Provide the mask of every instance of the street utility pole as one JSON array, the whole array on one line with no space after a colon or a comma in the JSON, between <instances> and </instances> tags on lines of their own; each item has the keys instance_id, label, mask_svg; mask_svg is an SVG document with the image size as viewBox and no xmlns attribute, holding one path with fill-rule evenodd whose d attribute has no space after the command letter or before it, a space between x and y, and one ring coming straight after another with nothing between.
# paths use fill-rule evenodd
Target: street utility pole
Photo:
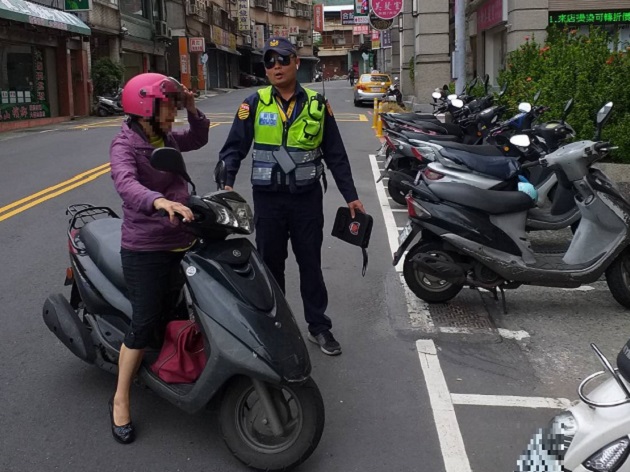
<instances>
[{"instance_id":1,"label":"street utility pole","mask_svg":"<svg viewBox=\"0 0 630 472\"><path fill-rule=\"evenodd\" d=\"M465 0L455 0L455 47L454 74L456 78L456 92L459 96L464 90L466 81L466 48L465 25L466 13L465 4Z\"/></svg>"}]
</instances>

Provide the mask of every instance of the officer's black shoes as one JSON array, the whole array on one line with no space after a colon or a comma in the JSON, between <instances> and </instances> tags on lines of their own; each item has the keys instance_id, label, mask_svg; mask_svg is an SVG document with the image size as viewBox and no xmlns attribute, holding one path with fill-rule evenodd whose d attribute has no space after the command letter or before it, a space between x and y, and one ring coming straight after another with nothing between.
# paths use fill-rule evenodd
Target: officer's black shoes
<instances>
[{"instance_id":1,"label":"officer's black shoes","mask_svg":"<svg viewBox=\"0 0 630 472\"><path fill-rule=\"evenodd\" d=\"M340 355L342 351L340 345L329 330L326 330L315 336L309 332L308 337L309 341L319 345L322 352L328 355L333 356Z\"/></svg>"}]
</instances>

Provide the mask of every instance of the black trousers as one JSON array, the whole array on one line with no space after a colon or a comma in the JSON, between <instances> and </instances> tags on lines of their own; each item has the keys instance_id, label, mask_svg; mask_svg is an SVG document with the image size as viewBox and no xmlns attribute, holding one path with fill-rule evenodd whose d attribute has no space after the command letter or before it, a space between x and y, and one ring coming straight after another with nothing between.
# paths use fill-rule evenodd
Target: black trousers
<instances>
[{"instance_id":1,"label":"black trousers","mask_svg":"<svg viewBox=\"0 0 630 472\"><path fill-rule=\"evenodd\" d=\"M132 309L132 319L130 327L124 339L125 347L132 349L142 349L150 346L156 348L160 346L163 340L164 330L169 320L187 317L185 301L179 299L185 281L179 265L186 252L155 251L133 251L122 248L121 255L123 272Z\"/></svg>"},{"instance_id":2,"label":"black trousers","mask_svg":"<svg viewBox=\"0 0 630 472\"><path fill-rule=\"evenodd\" d=\"M293 194L285 192L268 192L254 189L253 196L254 204L257 248L283 292L285 292L285 263L288 256L288 244L289 238L299 267L301 296L303 302L305 318L311 334L316 335L332 327L331 319L325 314L328 303L328 296L321 268L321 251L323 240L323 193L320 185L315 185L313 190L305 193Z\"/></svg>"}]
</instances>

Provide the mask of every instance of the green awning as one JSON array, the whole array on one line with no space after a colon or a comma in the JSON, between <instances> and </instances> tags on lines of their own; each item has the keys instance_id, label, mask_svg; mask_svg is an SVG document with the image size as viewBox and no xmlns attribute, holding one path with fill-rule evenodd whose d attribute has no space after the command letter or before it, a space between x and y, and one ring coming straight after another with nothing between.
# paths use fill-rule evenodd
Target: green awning
<instances>
[{"instance_id":1,"label":"green awning","mask_svg":"<svg viewBox=\"0 0 630 472\"><path fill-rule=\"evenodd\" d=\"M84 35L90 35L91 31L89 27L77 17L69 13L63 11L57 10L23 0L0 0L0 18L27 23L35 25L67 31Z\"/></svg>"}]
</instances>

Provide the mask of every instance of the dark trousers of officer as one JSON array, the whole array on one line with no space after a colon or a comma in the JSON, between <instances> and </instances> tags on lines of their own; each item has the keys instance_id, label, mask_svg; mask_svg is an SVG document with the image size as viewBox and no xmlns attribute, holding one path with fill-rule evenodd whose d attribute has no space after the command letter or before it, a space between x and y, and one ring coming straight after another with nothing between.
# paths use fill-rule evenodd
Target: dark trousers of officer
<instances>
[{"instance_id":1,"label":"dark trousers of officer","mask_svg":"<svg viewBox=\"0 0 630 472\"><path fill-rule=\"evenodd\" d=\"M321 251L323 240L323 195L321 186L317 184L313 190L305 193L293 194L286 192L267 192L254 189L253 193L257 247L265 262L281 289L285 293L285 262L288 256L288 244L289 238L299 267L301 296L303 301L305 319L309 326L309 332L315 336L332 327L331 319L325 315L328 302L328 296L321 268Z\"/></svg>"}]
</instances>

